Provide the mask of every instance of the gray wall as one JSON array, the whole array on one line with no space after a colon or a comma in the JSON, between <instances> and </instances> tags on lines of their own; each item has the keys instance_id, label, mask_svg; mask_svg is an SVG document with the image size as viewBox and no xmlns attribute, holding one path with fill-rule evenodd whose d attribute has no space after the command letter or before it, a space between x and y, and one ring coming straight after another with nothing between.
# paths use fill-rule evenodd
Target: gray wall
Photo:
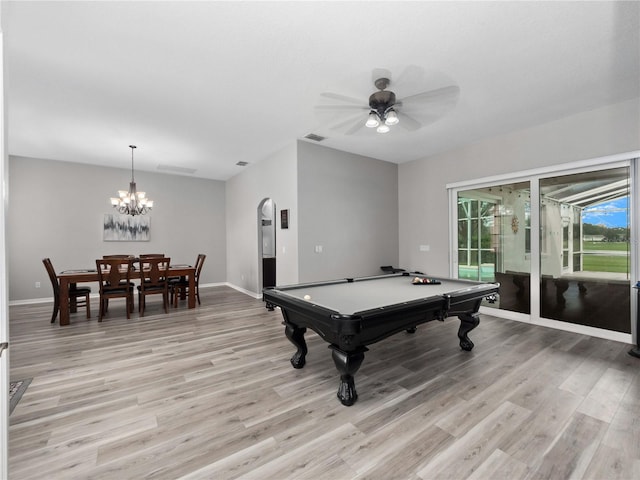
<instances>
[{"instance_id":1,"label":"gray wall","mask_svg":"<svg viewBox=\"0 0 640 480\"><path fill-rule=\"evenodd\" d=\"M448 235L449 215L446 184L599 157L632 151L640 149L640 102L635 99L599 109L560 119L546 124L494 138L459 149L401 165L399 171L400 263L404 266L439 275L449 275L449 239ZM429 245L430 251L420 251L419 245Z\"/></svg>"},{"instance_id":2,"label":"gray wall","mask_svg":"<svg viewBox=\"0 0 640 480\"><path fill-rule=\"evenodd\" d=\"M299 141L298 146L299 282L325 280L348 277L381 274L380 265L398 265L398 165ZM316 253L315 246L322 246L322 253Z\"/></svg>"},{"instance_id":3,"label":"gray wall","mask_svg":"<svg viewBox=\"0 0 640 480\"><path fill-rule=\"evenodd\" d=\"M258 207L264 198L272 198L275 203L276 228L275 233L276 271L276 283L280 285L296 283L298 279L298 231L297 186L296 145L294 141L291 144L228 180L226 188L227 220L227 249L228 253L227 272L227 282L253 295L261 295L262 286L261 265L258 259L259 246L258 233ZM280 212L283 208L289 210L289 228L282 230L280 223Z\"/></svg>"},{"instance_id":4,"label":"gray wall","mask_svg":"<svg viewBox=\"0 0 640 480\"><path fill-rule=\"evenodd\" d=\"M284 284L380 273L379 265L390 264L440 275L449 273L447 183L495 175L640 149L640 111L636 99L488 140L463 148L398 166L301 141L294 143L225 182L136 171L136 182L156 202L151 217L151 242L102 242L102 214L112 212L107 199L128 185L130 171L62 162L13 157L9 160L9 207L7 233L10 301L50 297L51 292L41 259L50 256L58 270L91 266L97 257L107 253L158 251L168 253L176 263L192 263L199 252L208 254L201 283L227 282L257 296L261 289L261 272L258 257L258 204L267 197L276 202L277 284ZM289 229L281 230L279 211L289 208ZM315 253L315 245L322 245L323 253ZM419 245L429 245L430 251L420 251ZM40 290L33 287L36 281L42 282Z\"/></svg>"},{"instance_id":5,"label":"gray wall","mask_svg":"<svg viewBox=\"0 0 640 480\"><path fill-rule=\"evenodd\" d=\"M102 223L104 213L114 213L108 201L121 189L127 189L130 178L129 170L19 157L9 157L9 208L7 228L7 247L9 262L9 287L10 301L52 297L50 282L41 261L42 257L50 257L57 270L95 266L95 260L104 254L121 253L164 253L171 256L173 263L194 263L198 252L207 255L200 282L204 284L224 282L226 277L225 182L146 172L136 172L136 180L139 189L145 191L154 202L154 208L151 214L151 240L147 242L103 242L102 237ZM41 282L41 289L34 288L37 281Z\"/></svg>"}]
</instances>

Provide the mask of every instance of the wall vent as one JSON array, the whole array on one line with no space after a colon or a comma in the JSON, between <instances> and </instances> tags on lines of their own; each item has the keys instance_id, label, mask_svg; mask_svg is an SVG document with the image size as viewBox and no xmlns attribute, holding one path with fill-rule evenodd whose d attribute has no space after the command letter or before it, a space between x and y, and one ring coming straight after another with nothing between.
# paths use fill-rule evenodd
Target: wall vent
<instances>
[{"instance_id":1,"label":"wall vent","mask_svg":"<svg viewBox=\"0 0 640 480\"><path fill-rule=\"evenodd\" d=\"M238 166L243 166L243 167L248 165L248 162L244 161L240 161L235 164Z\"/></svg>"},{"instance_id":2,"label":"wall vent","mask_svg":"<svg viewBox=\"0 0 640 480\"><path fill-rule=\"evenodd\" d=\"M318 142L320 142L326 139L326 137L325 137L311 133L308 133L304 138Z\"/></svg>"}]
</instances>

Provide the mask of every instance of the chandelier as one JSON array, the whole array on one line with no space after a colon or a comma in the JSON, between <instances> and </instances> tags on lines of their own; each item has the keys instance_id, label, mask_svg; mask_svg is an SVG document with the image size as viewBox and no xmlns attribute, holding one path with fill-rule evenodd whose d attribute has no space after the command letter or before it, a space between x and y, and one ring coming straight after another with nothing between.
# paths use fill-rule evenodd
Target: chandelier
<instances>
[{"instance_id":1,"label":"chandelier","mask_svg":"<svg viewBox=\"0 0 640 480\"><path fill-rule=\"evenodd\" d=\"M133 216L138 215L143 215L149 212L153 206L153 201L146 198L145 192L137 192L136 185L134 178L134 149L138 147L134 145L130 145L131 151L131 155L132 171L131 180L128 191L120 190L118 193L119 197L117 198L112 197L110 200L112 205L119 213Z\"/></svg>"}]
</instances>

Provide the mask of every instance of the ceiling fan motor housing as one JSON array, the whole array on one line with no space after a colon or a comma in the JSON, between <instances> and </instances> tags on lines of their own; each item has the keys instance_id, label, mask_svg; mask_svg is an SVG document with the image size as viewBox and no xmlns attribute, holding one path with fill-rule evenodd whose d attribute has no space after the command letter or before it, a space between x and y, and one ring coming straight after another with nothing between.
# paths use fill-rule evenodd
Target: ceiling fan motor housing
<instances>
[{"instance_id":1,"label":"ceiling fan motor housing","mask_svg":"<svg viewBox=\"0 0 640 480\"><path fill-rule=\"evenodd\" d=\"M389 108L393 107L396 102L396 97L394 93L390 91L379 91L372 94L369 98L369 105L371 109L377 113L380 118L384 119L385 115Z\"/></svg>"}]
</instances>

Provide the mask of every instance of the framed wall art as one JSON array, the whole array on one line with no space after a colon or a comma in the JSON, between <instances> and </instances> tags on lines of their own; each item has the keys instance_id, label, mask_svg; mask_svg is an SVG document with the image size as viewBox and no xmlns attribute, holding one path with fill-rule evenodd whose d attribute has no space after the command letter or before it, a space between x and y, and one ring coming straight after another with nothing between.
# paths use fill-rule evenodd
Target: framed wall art
<instances>
[{"instance_id":1,"label":"framed wall art","mask_svg":"<svg viewBox=\"0 0 640 480\"><path fill-rule=\"evenodd\" d=\"M103 231L103 241L150 241L150 217L141 215L135 216L116 214L104 214Z\"/></svg>"}]
</instances>

